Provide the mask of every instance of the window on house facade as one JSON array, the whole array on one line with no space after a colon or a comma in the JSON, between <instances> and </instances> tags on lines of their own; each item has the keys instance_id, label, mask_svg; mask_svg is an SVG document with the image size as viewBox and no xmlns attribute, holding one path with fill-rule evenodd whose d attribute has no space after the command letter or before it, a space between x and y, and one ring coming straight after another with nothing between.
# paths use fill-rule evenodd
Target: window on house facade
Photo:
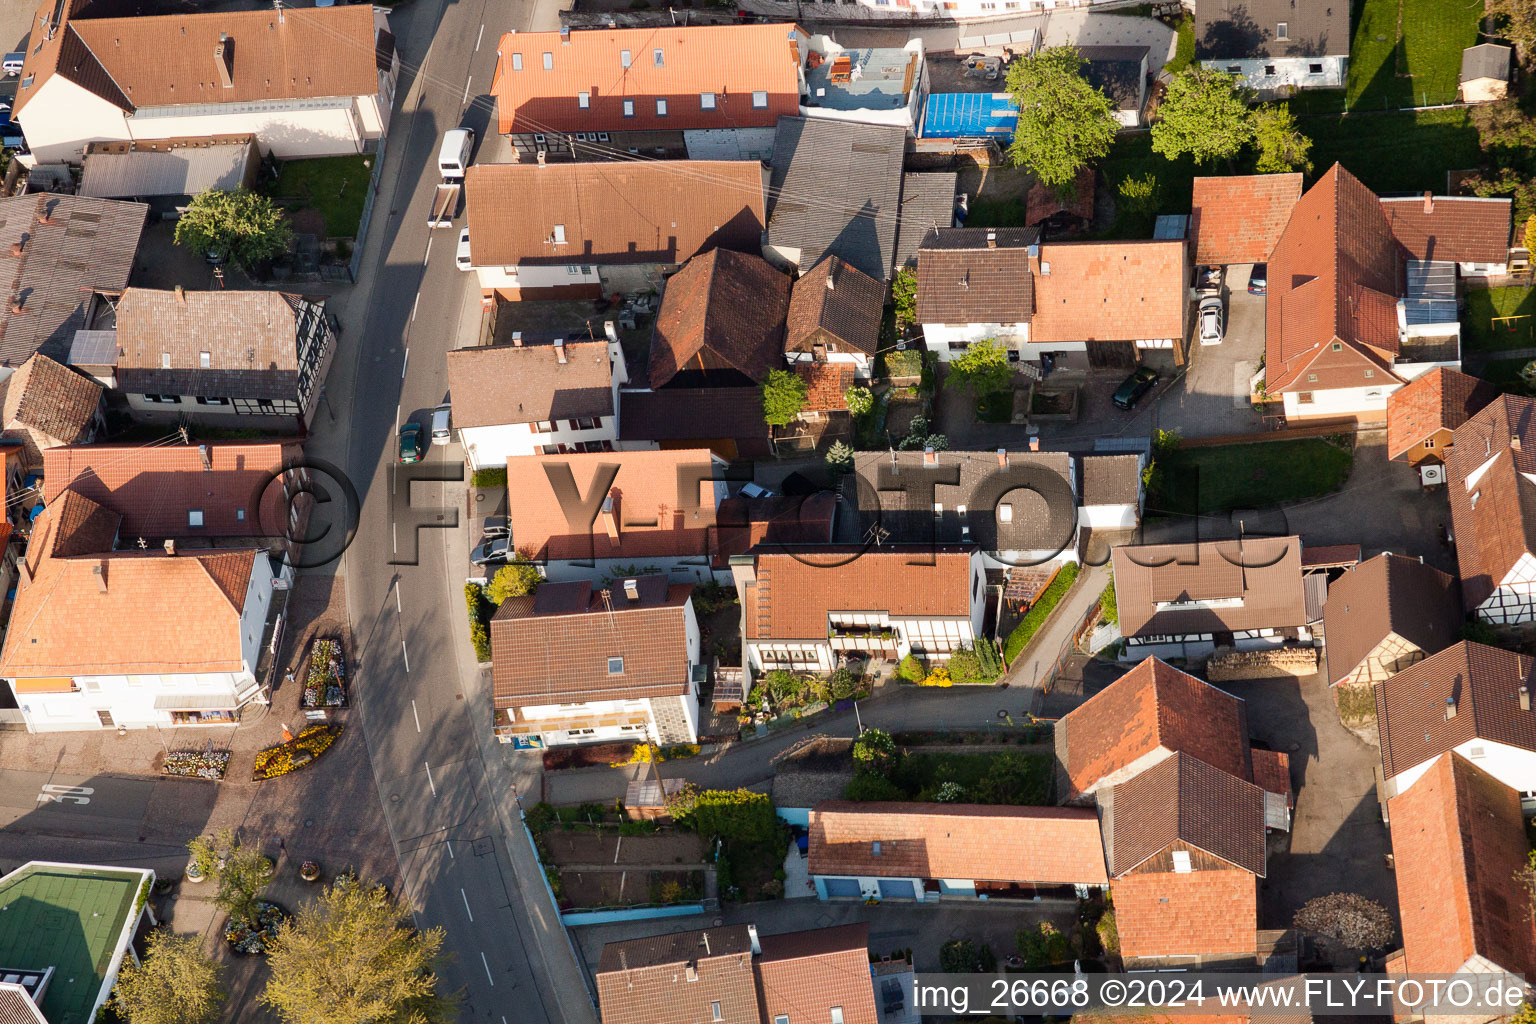
<instances>
[{"instance_id":1,"label":"window on house facade","mask_svg":"<svg viewBox=\"0 0 1536 1024\"><path fill-rule=\"evenodd\" d=\"M1266 65L1264 68L1264 75L1268 77L1273 77L1277 74L1276 66L1272 65Z\"/></svg>"},{"instance_id":2,"label":"window on house facade","mask_svg":"<svg viewBox=\"0 0 1536 1024\"><path fill-rule=\"evenodd\" d=\"M1298 400L1299 404L1313 404L1313 393L1309 391L1307 392L1302 392L1298 394Z\"/></svg>"},{"instance_id":3,"label":"window on house facade","mask_svg":"<svg viewBox=\"0 0 1536 1024\"><path fill-rule=\"evenodd\" d=\"M578 93L578 105L580 109L590 109L590 92L586 91L582 91Z\"/></svg>"},{"instance_id":4,"label":"window on house facade","mask_svg":"<svg viewBox=\"0 0 1536 1024\"><path fill-rule=\"evenodd\" d=\"M534 424L534 430L538 433L550 433L555 429L553 421L536 421Z\"/></svg>"},{"instance_id":5,"label":"window on house facade","mask_svg":"<svg viewBox=\"0 0 1536 1024\"><path fill-rule=\"evenodd\" d=\"M1289 38L1288 31L1288 23L1281 22L1277 24L1276 37L1279 40L1286 40Z\"/></svg>"},{"instance_id":6,"label":"window on house facade","mask_svg":"<svg viewBox=\"0 0 1536 1024\"><path fill-rule=\"evenodd\" d=\"M200 405L211 406L228 406L231 400L227 397L209 396L197 396L196 403Z\"/></svg>"},{"instance_id":7,"label":"window on house facade","mask_svg":"<svg viewBox=\"0 0 1536 1024\"><path fill-rule=\"evenodd\" d=\"M523 55L520 52L511 54L511 66L513 71L519 71L523 70Z\"/></svg>"},{"instance_id":8,"label":"window on house facade","mask_svg":"<svg viewBox=\"0 0 1536 1024\"><path fill-rule=\"evenodd\" d=\"M700 95L701 109L706 110L712 110L716 109L716 95L712 92L702 92Z\"/></svg>"},{"instance_id":9,"label":"window on house facade","mask_svg":"<svg viewBox=\"0 0 1536 1024\"><path fill-rule=\"evenodd\" d=\"M1192 871L1191 857L1189 851L1185 850L1172 850L1173 868L1176 873L1188 873Z\"/></svg>"},{"instance_id":10,"label":"window on house facade","mask_svg":"<svg viewBox=\"0 0 1536 1024\"><path fill-rule=\"evenodd\" d=\"M545 70L553 70L553 56L552 52L544 52L542 56L543 66Z\"/></svg>"},{"instance_id":11,"label":"window on house facade","mask_svg":"<svg viewBox=\"0 0 1536 1024\"><path fill-rule=\"evenodd\" d=\"M1330 344L1330 350L1333 352L1338 352L1342 351L1343 346L1341 342L1336 341Z\"/></svg>"},{"instance_id":12,"label":"window on house facade","mask_svg":"<svg viewBox=\"0 0 1536 1024\"><path fill-rule=\"evenodd\" d=\"M1242 74L1241 66L1233 65L1226 68L1228 74Z\"/></svg>"},{"instance_id":13,"label":"window on house facade","mask_svg":"<svg viewBox=\"0 0 1536 1024\"><path fill-rule=\"evenodd\" d=\"M621 674L624 670L624 661L622 657L609 657L607 660L607 668L608 674Z\"/></svg>"},{"instance_id":14,"label":"window on house facade","mask_svg":"<svg viewBox=\"0 0 1536 1024\"><path fill-rule=\"evenodd\" d=\"M1314 75L1318 75L1323 73L1323 65L1320 63L1310 63L1308 69L1308 73Z\"/></svg>"},{"instance_id":15,"label":"window on house facade","mask_svg":"<svg viewBox=\"0 0 1536 1024\"><path fill-rule=\"evenodd\" d=\"M1426 438L1423 443L1423 447L1427 449L1433 449L1435 446L1435 438Z\"/></svg>"},{"instance_id":16,"label":"window on house facade","mask_svg":"<svg viewBox=\"0 0 1536 1024\"><path fill-rule=\"evenodd\" d=\"M202 510L198 509L190 509L188 512L188 523L189 527L202 527L204 524L204 514Z\"/></svg>"},{"instance_id":17,"label":"window on house facade","mask_svg":"<svg viewBox=\"0 0 1536 1024\"><path fill-rule=\"evenodd\" d=\"M179 396L162 394L144 394L142 399L146 402L152 404L179 404Z\"/></svg>"},{"instance_id":18,"label":"window on house facade","mask_svg":"<svg viewBox=\"0 0 1536 1024\"><path fill-rule=\"evenodd\" d=\"M1315 383L1318 379L1317 374L1313 373L1309 373L1307 378L1308 382Z\"/></svg>"}]
</instances>

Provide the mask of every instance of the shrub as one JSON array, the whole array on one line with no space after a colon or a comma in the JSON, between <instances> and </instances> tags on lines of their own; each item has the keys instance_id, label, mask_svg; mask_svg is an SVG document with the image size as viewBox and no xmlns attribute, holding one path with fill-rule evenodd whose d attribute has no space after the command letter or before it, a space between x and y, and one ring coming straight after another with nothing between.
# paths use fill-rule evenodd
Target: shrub
<instances>
[{"instance_id":1,"label":"shrub","mask_svg":"<svg viewBox=\"0 0 1536 1024\"><path fill-rule=\"evenodd\" d=\"M491 649L486 620L488 611L483 589L479 585L467 582L464 589L470 625L471 639L478 661L486 662L491 660Z\"/></svg>"},{"instance_id":2,"label":"shrub","mask_svg":"<svg viewBox=\"0 0 1536 1024\"><path fill-rule=\"evenodd\" d=\"M693 810L693 823L700 835L747 843L764 842L774 837L777 823L774 807L768 795L740 788L733 790L706 790L698 793Z\"/></svg>"},{"instance_id":3,"label":"shrub","mask_svg":"<svg viewBox=\"0 0 1536 1024\"><path fill-rule=\"evenodd\" d=\"M1023 959L1025 968L1038 969L1063 963L1073 958L1070 939L1049 922L1041 921L1037 929L1021 929L1016 936L1016 945L1019 956Z\"/></svg>"},{"instance_id":4,"label":"shrub","mask_svg":"<svg viewBox=\"0 0 1536 1024\"><path fill-rule=\"evenodd\" d=\"M964 790L961 785L953 781L947 781L941 784L935 796L935 802L960 802L964 796Z\"/></svg>"},{"instance_id":5,"label":"shrub","mask_svg":"<svg viewBox=\"0 0 1536 1024\"><path fill-rule=\"evenodd\" d=\"M853 801L877 801L882 802L907 800L907 796L903 790L884 776L871 771L858 773L845 787L843 795L845 799Z\"/></svg>"},{"instance_id":6,"label":"shrub","mask_svg":"<svg viewBox=\"0 0 1536 1024\"><path fill-rule=\"evenodd\" d=\"M859 681L852 671L844 665L833 671L829 677L827 688L831 699L836 700L848 699L858 692Z\"/></svg>"},{"instance_id":7,"label":"shrub","mask_svg":"<svg viewBox=\"0 0 1536 1024\"><path fill-rule=\"evenodd\" d=\"M911 653L901 660L897 672L899 678L909 683L918 684L926 677L926 670L921 660Z\"/></svg>"},{"instance_id":8,"label":"shrub","mask_svg":"<svg viewBox=\"0 0 1536 1024\"><path fill-rule=\"evenodd\" d=\"M503 566L497 570L485 591L485 595L491 603L499 607L507 598L531 595L544 580L537 567L521 554L517 554L512 562Z\"/></svg>"},{"instance_id":9,"label":"shrub","mask_svg":"<svg viewBox=\"0 0 1536 1024\"><path fill-rule=\"evenodd\" d=\"M927 687L934 687L947 688L952 686L953 682L948 667L941 665L934 668L919 685Z\"/></svg>"},{"instance_id":10,"label":"shrub","mask_svg":"<svg viewBox=\"0 0 1536 1024\"><path fill-rule=\"evenodd\" d=\"M946 667L952 682L956 685L990 684L996 681L1002 670L1002 666L994 642L987 638L983 638L970 645L963 645L952 653Z\"/></svg>"},{"instance_id":11,"label":"shrub","mask_svg":"<svg viewBox=\"0 0 1536 1024\"><path fill-rule=\"evenodd\" d=\"M896 275L892 284L892 294L898 331L915 322L916 318L915 298L916 292L916 280L915 271L903 267ZM899 375L891 367L890 358L888 354L887 369L894 375Z\"/></svg>"},{"instance_id":12,"label":"shrub","mask_svg":"<svg viewBox=\"0 0 1536 1024\"><path fill-rule=\"evenodd\" d=\"M766 381L760 386L765 421L772 426L784 426L791 422L800 414L808 399L808 384L804 378L793 372L775 369L770 372Z\"/></svg>"},{"instance_id":13,"label":"shrub","mask_svg":"<svg viewBox=\"0 0 1536 1024\"><path fill-rule=\"evenodd\" d=\"M1128 213L1139 216L1145 216L1155 211L1158 207L1160 199L1160 185L1155 175L1149 172L1141 176L1128 176L1119 183L1118 189L1121 205Z\"/></svg>"},{"instance_id":14,"label":"shrub","mask_svg":"<svg viewBox=\"0 0 1536 1024\"><path fill-rule=\"evenodd\" d=\"M1105 953L1112 955L1119 955L1120 947L1117 924L1114 912L1112 908L1105 911L1096 924L1096 932L1100 943Z\"/></svg>"},{"instance_id":15,"label":"shrub","mask_svg":"<svg viewBox=\"0 0 1536 1024\"><path fill-rule=\"evenodd\" d=\"M737 603L738 598L734 587L724 586L711 580L695 587L692 597L692 601L696 615L705 616Z\"/></svg>"},{"instance_id":16,"label":"shrub","mask_svg":"<svg viewBox=\"0 0 1536 1024\"><path fill-rule=\"evenodd\" d=\"M923 371L922 353L916 349L900 350L885 353L886 369L888 375L894 377L906 377L921 376Z\"/></svg>"},{"instance_id":17,"label":"shrub","mask_svg":"<svg viewBox=\"0 0 1536 1024\"><path fill-rule=\"evenodd\" d=\"M637 743L626 758L622 760L611 762L610 767L618 768L636 764L650 763L659 760L657 748L651 743Z\"/></svg>"},{"instance_id":18,"label":"shrub","mask_svg":"<svg viewBox=\"0 0 1536 1024\"><path fill-rule=\"evenodd\" d=\"M854 449L842 441L835 441L827 450L824 457L828 466L837 472L845 472L853 466L855 456ZM864 390L862 389L849 389L853 390Z\"/></svg>"},{"instance_id":19,"label":"shrub","mask_svg":"<svg viewBox=\"0 0 1536 1024\"><path fill-rule=\"evenodd\" d=\"M873 392L867 387L855 385L846 389L843 396L850 415L857 417L865 415L873 408L874 402Z\"/></svg>"},{"instance_id":20,"label":"shrub","mask_svg":"<svg viewBox=\"0 0 1536 1024\"><path fill-rule=\"evenodd\" d=\"M992 973L996 971L996 956L987 944L965 939L957 939L944 943L939 954L940 968L943 973Z\"/></svg>"},{"instance_id":21,"label":"shrub","mask_svg":"<svg viewBox=\"0 0 1536 1024\"><path fill-rule=\"evenodd\" d=\"M552 828L557 819L557 814L555 808L547 802L541 801L524 814L525 823L529 830L537 835Z\"/></svg>"},{"instance_id":22,"label":"shrub","mask_svg":"<svg viewBox=\"0 0 1536 1024\"><path fill-rule=\"evenodd\" d=\"M888 732L877 729L868 729L863 732L853 745L852 756L857 769L861 771L868 770L884 774L893 766L896 754L895 742Z\"/></svg>"},{"instance_id":23,"label":"shrub","mask_svg":"<svg viewBox=\"0 0 1536 1024\"><path fill-rule=\"evenodd\" d=\"M1050 584L1008 636L1004 652L1004 659L1010 664L1018 656L1045 622L1060 600L1071 587L1080 570L1079 563L1069 562L1062 567Z\"/></svg>"},{"instance_id":24,"label":"shrub","mask_svg":"<svg viewBox=\"0 0 1536 1024\"><path fill-rule=\"evenodd\" d=\"M1100 612L1105 620L1112 624L1118 624L1118 615L1117 598L1113 578L1112 578L1100 596L1099 603Z\"/></svg>"},{"instance_id":25,"label":"shrub","mask_svg":"<svg viewBox=\"0 0 1536 1024\"><path fill-rule=\"evenodd\" d=\"M474 471L471 478L472 486L482 489L503 488L507 487L507 470L505 466L500 467L484 468Z\"/></svg>"}]
</instances>

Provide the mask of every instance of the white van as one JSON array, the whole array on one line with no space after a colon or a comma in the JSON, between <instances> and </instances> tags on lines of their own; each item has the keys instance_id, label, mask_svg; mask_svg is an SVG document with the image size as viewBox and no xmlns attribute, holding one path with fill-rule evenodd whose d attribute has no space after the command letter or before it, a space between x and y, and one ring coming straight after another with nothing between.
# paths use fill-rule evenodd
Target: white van
<instances>
[{"instance_id":1,"label":"white van","mask_svg":"<svg viewBox=\"0 0 1536 1024\"><path fill-rule=\"evenodd\" d=\"M451 440L450 418L451 414L451 405L446 403L439 406L433 411L431 419L431 442L435 445L447 445Z\"/></svg>"},{"instance_id":2,"label":"white van","mask_svg":"<svg viewBox=\"0 0 1536 1024\"><path fill-rule=\"evenodd\" d=\"M12 52L4 54L3 61L0 65L0 69L5 77L15 77L22 72L25 60L25 52Z\"/></svg>"},{"instance_id":3,"label":"white van","mask_svg":"<svg viewBox=\"0 0 1536 1024\"><path fill-rule=\"evenodd\" d=\"M441 145L438 160L441 175L444 180L455 180L462 179L470 162L475 136L473 130L465 128L457 128L446 132Z\"/></svg>"}]
</instances>

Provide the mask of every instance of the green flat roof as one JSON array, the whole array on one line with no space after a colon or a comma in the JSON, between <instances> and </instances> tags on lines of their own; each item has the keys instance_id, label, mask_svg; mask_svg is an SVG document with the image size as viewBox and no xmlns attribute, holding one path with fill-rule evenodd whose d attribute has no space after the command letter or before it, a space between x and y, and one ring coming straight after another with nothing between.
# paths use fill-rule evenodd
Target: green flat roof
<instances>
[{"instance_id":1,"label":"green flat roof","mask_svg":"<svg viewBox=\"0 0 1536 1024\"><path fill-rule=\"evenodd\" d=\"M128 920L133 914L139 889L147 876L144 872L32 863L0 879L0 968L42 969L55 967L40 1009L50 1024L88 1024Z\"/></svg>"}]
</instances>

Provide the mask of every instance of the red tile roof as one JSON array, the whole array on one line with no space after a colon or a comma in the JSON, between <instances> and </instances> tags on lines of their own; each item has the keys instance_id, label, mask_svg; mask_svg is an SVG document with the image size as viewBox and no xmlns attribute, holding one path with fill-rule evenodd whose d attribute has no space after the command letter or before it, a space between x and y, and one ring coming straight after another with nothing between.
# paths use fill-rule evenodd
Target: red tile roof
<instances>
[{"instance_id":1,"label":"red tile roof","mask_svg":"<svg viewBox=\"0 0 1536 1024\"><path fill-rule=\"evenodd\" d=\"M1250 953L1257 951L1258 908L1257 903L1258 878L1244 870L1198 870L1186 873L1153 872L1129 875L1115 880L1111 885L1122 954L1125 958Z\"/></svg>"},{"instance_id":2,"label":"red tile roof","mask_svg":"<svg viewBox=\"0 0 1536 1024\"><path fill-rule=\"evenodd\" d=\"M1195 262L1201 264L1246 264L1267 262L1302 193L1303 177L1301 173L1212 177L1196 177L1193 181L1190 232L1195 241Z\"/></svg>"},{"instance_id":3,"label":"red tile roof","mask_svg":"<svg viewBox=\"0 0 1536 1024\"><path fill-rule=\"evenodd\" d=\"M831 1008L840 1007L844 1024L879 1024L869 960L869 926L865 922L847 925L759 937L762 953L755 961L760 1003L766 1024L786 1015L791 1022L831 1022Z\"/></svg>"},{"instance_id":4,"label":"red tile roof","mask_svg":"<svg viewBox=\"0 0 1536 1024\"><path fill-rule=\"evenodd\" d=\"M1096 812L1089 808L1027 807L983 805L825 801L811 809L808 869L812 875L848 875L870 877L943 878L1022 883L1102 885L1108 881Z\"/></svg>"},{"instance_id":5,"label":"red tile roof","mask_svg":"<svg viewBox=\"0 0 1536 1024\"><path fill-rule=\"evenodd\" d=\"M1528 896L1515 877L1527 864L1529 850L1519 794L1456 753L1445 753L1411 788L1388 802L1406 970L1414 974L1449 974L1459 972L1470 958L1480 956L1500 969L1529 976L1536 970L1536 932Z\"/></svg>"},{"instance_id":6,"label":"red tile roof","mask_svg":"<svg viewBox=\"0 0 1536 1024\"><path fill-rule=\"evenodd\" d=\"M784 363L784 325L789 306L791 280L759 256L717 249L696 257L667 281L651 338L648 377L652 389L661 388L682 372L722 379L714 383L729 383L738 375L758 384Z\"/></svg>"},{"instance_id":7,"label":"red tile roof","mask_svg":"<svg viewBox=\"0 0 1536 1024\"><path fill-rule=\"evenodd\" d=\"M511 531L514 548L535 559L646 558L706 557L709 528L715 525L717 485L707 483L722 461L701 449L511 457L507 461L509 493L517 497L510 505ZM618 539L613 541L600 510L606 497L613 497ZM705 482L689 486L690 494L679 496L680 479L688 473Z\"/></svg>"},{"instance_id":8,"label":"red tile roof","mask_svg":"<svg viewBox=\"0 0 1536 1024\"><path fill-rule=\"evenodd\" d=\"M757 25L679 26L514 33L502 36L491 91L496 100L500 133L505 134L724 129L776 126L779 116L799 114L798 62L809 39L790 22ZM656 98L668 99L665 116L657 113ZM755 92L767 93L764 106L754 104ZM702 93L712 97L713 107L706 108ZM588 94L587 107L580 106L580 93ZM624 100L633 103L627 117Z\"/></svg>"},{"instance_id":9,"label":"red tile roof","mask_svg":"<svg viewBox=\"0 0 1536 1024\"><path fill-rule=\"evenodd\" d=\"M699 653L689 649L687 624L692 584L668 585L665 574L636 578L636 598L629 598L622 580L598 591L587 581L542 584L533 595L505 600L490 622L495 706L499 708L682 695L689 691L689 666ZM621 671L611 672L611 658L622 658Z\"/></svg>"},{"instance_id":10,"label":"red tile roof","mask_svg":"<svg viewBox=\"0 0 1536 1024\"><path fill-rule=\"evenodd\" d=\"M1034 282L1034 314L1031 323L1031 342L1041 343L1065 341L1118 341L1184 339L1187 305L1186 245L1180 240L1145 240L1141 241L1044 243L1040 247L1040 272Z\"/></svg>"},{"instance_id":11,"label":"red tile roof","mask_svg":"<svg viewBox=\"0 0 1536 1024\"><path fill-rule=\"evenodd\" d=\"M1366 386L1373 380L1389 386L1395 379L1389 366L1397 347L1396 297L1400 294L1403 269L1401 251L1376 196L1337 163L1300 198L1270 258L1266 329L1266 380L1269 393Z\"/></svg>"},{"instance_id":12,"label":"red tile roof","mask_svg":"<svg viewBox=\"0 0 1536 1024\"><path fill-rule=\"evenodd\" d=\"M1438 367L1389 394L1387 404L1387 458L1397 459L1442 431L1453 431L1497 396L1498 390L1487 382L1450 368Z\"/></svg>"},{"instance_id":13,"label":"red tile roof","mask_svg":"<svg viewBox=\"0 0 1536 1024\"><path fill-rule=\"evenodd\" d=\"M855 383L855 366L850 363L811 363L799 362L794 367L794 371L807 383L807 398L803 412L830 412L847 410L846 393Z\"/></svg>"},{"instance_id":14,"label":"red tile roof","mask_svg":"<svg viewBox=\"0 0 1536 1024\"><path fill-rule=\"evenodd\" d=\"M1064 717L1056 728L1057 757L1066 771L1066 799L1092 792L1105 782L1125 781L1125 771L1156 752L1182 752L1246 781L1252 778L1244 701L1155 658L1149 658Z\"/></svg>"},{"instance_id":15,"label":"red tile roof","mask_svg":"<svg viewBox=\"0 0 1536 1024\"><path fill-rule=\"evenodd\" d=\"M828 547L792 553L759 552L755 561L756 580L745 585L744 618L748 640L824 640L828 629L829 611L883 611L894 617L970 618L972 605L972 551L926 548L867 550L856 547Z\"/></svg>"},{"instance_id":16,"label":"red tile roof","mask_svg":"<svg viewBox=\"0 0 1536 1024\"><path fill-rule=\"evenodd\" d=\"M1293 802L1288 753L1259 749L1251 749L1254 782L1261 790L1286 797L1288 807Z\"/></svg>"},{"instance_id":17,"label":"red tile roof","mask_svg":"<svg viewBox=\"0 0 1536 1024\"><path fill-rule=\"evenodd\" d=\"M1512 220L1512 200L1505 198L1438 197L1413 197L1409 198L1383 198L1380 202L1396 239L1414 259L1503 264L1508 263Z\"/></svg>"},{"instance_id":18,"label":"red tile roof","mask_svg":"<svg viewBox=\"0 0 1536 1024\"><path fill-rule=\"evenodd\" d=\"M1484 602L1527 554L1536 553L1536 436L1536 398L1502 394L1454 431L1451 450L1446 454L1447 486L1465 607L1471 612Z\"/></svg>"},{"instance_id":19,"label":"red tile roof","mask_svg":"<svg viewBox=\"0 0 1536 1024\"><path fill-rule=\"evenodd\" d=\"M197 536L283 536L289 507L278 478L284 464L301 457L301 445L291 442L249 443L240 442L199 445L137 446L102 444L57 447L44 452L43 496L50 505L68 488L116 511L122 515L121 533L125 540ZM193 528L189 523L189 510L202 511L202 526Z\"/></svg>"},{"instance_id":20,"label":"red tile roof","mask_svg":"<svg viewBox=\"0 0 1536 1024\"><path fill-rule=\"evenodd\" d=\"M717 525L710 545L716 568L726 568L730 556L744 553L758 545L799 548L830 543L837 499L832 492L822 491L809 496L778 496L756 499L736 497L722 500L717 510Z\"/></svg>"}]
</instances>

